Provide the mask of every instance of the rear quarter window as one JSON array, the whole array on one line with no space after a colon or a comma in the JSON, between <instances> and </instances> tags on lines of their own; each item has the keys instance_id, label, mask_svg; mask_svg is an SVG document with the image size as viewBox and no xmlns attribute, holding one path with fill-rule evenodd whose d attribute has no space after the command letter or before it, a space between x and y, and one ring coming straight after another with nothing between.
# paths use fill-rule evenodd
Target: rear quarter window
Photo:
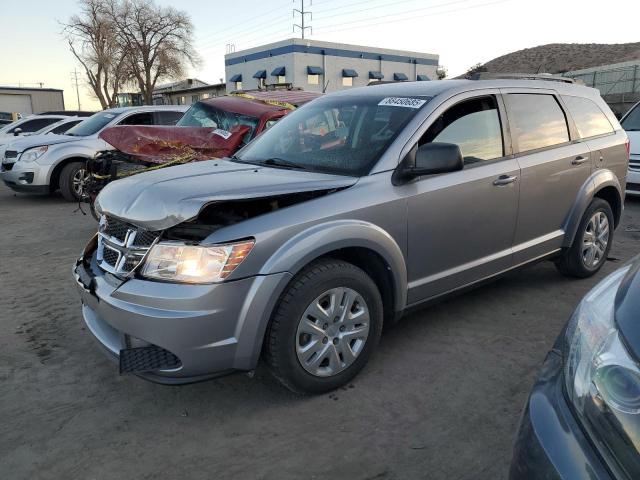
<instances>
[{"instance_id":1,"label":"rear quarter window","mask_svg":"<svg viewBox=\"0 0 640 480\"><path fill-rule=\"evenodd\" d=\"M509 119L513 138L519 152L534 150L564 143L569 142L569 134L565 115L556 98L549 94L506 94L509 111Z\"/></svg>"},{"instance_id":2,"label":"rear quarter window","mask_svg":"<svg viewBox=\"0 0 640 480\"><path fill-rule=\"evenodd\" d=\"M587 98L571 96L561 96L570 113L581 137L586 138L604 134L612 133L614 131L613 127L602 110L594 102Z\"/></svg>"}]
</instances>

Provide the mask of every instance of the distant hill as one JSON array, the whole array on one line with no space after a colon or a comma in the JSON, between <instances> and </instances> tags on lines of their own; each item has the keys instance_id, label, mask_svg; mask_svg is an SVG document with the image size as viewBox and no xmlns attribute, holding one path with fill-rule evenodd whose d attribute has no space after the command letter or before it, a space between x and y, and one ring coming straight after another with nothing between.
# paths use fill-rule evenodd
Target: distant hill
<instances>
[{"instance_id":1,"label":"distant hill","mask_svg":"<svg viewBox=\"0 0 640 480\"><path fill-rule=\"evenodd\" d=\"M557 73L634 60L640 60L640 42L635 43L617 44L549 44L521 50L498 57L482 65L480 71L485 71L497 73Z\"/></svg>"}]
</instances>

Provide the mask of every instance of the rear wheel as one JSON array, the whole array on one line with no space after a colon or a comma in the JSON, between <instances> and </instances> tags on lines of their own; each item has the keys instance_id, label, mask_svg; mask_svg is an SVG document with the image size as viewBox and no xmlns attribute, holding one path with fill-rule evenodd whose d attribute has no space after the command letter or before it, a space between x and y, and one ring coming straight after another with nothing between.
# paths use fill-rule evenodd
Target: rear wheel
<instances>
[{"instance_id":1,"label":"rear wheel","mask_svg":"<svg viewBox=\"0 0 640 480\"><path fill-rule=\"evenodd\" d=\"M380 294L374 282L364 271L353 265L339 260L326 259L312 263L295 277L285 291L278 303L265 339L266 360L273 374L292 391L300 393L320 393L333 390L347 383L363 368L378 342L382 330L383 308Z\"/></svg>"},{"instance_id":2,"label":"rear wheel","mask_svg":"<svg viewBox=\"0 0 640 480\"><path fill-rule=\"evenodd\" d=\"M86 192L86 186L89 179L89 174L86 166L86 162L73 162L64 166L60 174L59 184L61 193L65 200L72 202L75 202L83 198Z\"/></svg>"},{"instance_id":3,"label":"rear wheel","mask_svg":"<svg viewBox=\"0 0 640 480\"><path fill-rule=\"evenodd\" d=\"M561 273L566 275L579 278L585 278L593 275L599 271L607 259L612 244L614 223L613 214L609 203L602 199L595 198L585 212L582 218L572 246L563 252L556 264Z\"/></svg>"}]
</instances>

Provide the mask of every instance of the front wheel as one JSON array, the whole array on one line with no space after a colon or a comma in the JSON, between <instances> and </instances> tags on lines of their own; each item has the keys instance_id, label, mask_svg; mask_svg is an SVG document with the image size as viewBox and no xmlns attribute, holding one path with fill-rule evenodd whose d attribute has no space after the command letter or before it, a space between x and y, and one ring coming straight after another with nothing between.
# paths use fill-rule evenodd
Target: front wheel
<instances>
[{"instance_id":1,"label":"front wheel","mask_svg":"<svg viewBox=\"0 0 640 480\"><path fill-rule=\"evenodd\" d=\"M272 318L265 340L266 360L273 374L289 389L298 393L321 393L335 389L346 384L363 368L378 342L382 330L383 310L381 295L372 279L362 270L347 262L331 259L325 259L310 264L293 279L281 297Z\"/></svg>"},{"instance_id":2,"label":"front wheel","mask_svg":"<svg viewBox=\"0 0 640 480\"><path fill-rule=\"evenodd\" d=\"M72 202L76 202L82 199L86 192L86 186L90 176L86 167L86 162L73 162L64 166L60 174L59 184L61 193L65 200Z\"/></svg>"},{"instance_id":3,"label":"front wheel","mask_svg":"<svg viewBox=\"0 0 640 480\"><path fill-rule=\"evenodd\" d=\"M576 236L570 248L566 249L556 263L558 270L565 275L580 278L586 278L597 273L604 264L607 258L612 245L614 224L613 214L609 203L602 199L595 198L585 212L580 222Z\"/></svg>"}]
</instances>

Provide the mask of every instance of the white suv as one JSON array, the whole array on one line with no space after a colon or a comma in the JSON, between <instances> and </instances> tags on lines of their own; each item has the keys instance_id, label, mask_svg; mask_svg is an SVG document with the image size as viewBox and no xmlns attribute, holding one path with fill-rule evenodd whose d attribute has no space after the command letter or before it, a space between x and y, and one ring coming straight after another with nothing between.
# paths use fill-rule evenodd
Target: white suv
<instances>
[{"instance_id":1,"label":"white suv","mask_svg":"<svg viewBox=\"0 0 640 480\"><path fill-rule=\"evenodd\" d=\"M622 118L621 125L625 130L630 141L630 154L629 167L627 179L626 193L630 195L640 195L640 102L631 108L629 112Z\"/></svg>"},{"instance_id":2,"label":"white suv","mask_svg":"<svg viewBox=\"0 0 640 480\"><path fill-rule=\"evenodd\" d=\"M41 135L26 137L6 147L0 168L0 177L6 185L17 192L43 194L51 193L59 189L66 200L75 201L82 197L88 176L86 170L86 161L100 151L114 148L97 136L103 129L117 125L173 125L180 119L186 110L187 106L145 106L109 109L95 114L67 131L65 135Z\"/></svg>"}]
</instances>

